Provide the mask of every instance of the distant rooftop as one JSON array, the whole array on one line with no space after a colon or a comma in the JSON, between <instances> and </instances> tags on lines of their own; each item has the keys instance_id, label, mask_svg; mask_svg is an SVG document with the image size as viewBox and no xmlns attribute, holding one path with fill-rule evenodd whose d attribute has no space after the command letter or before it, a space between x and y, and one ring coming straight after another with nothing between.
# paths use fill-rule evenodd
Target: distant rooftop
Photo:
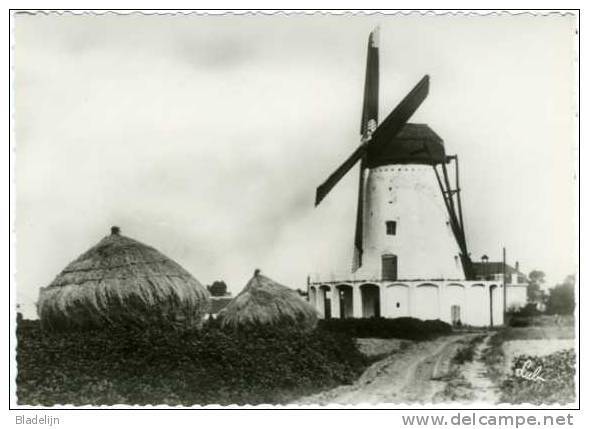
<instances>
[{"instance_id":1,"label":"distant rooftop","mask_svg":"<svg viewBox=\"0 0 589 429\"><path fill-rule=\"evenodd\" d=\"M479 278L499 274L503 274L503 269L504 265L503 262L473 262L472 267L476 277ZM523 277L524 281L527 281L527 276L518 269L515 268L508 264L505 264L505 271L507 275L516 274L521 278Z\"/></svg>"},{"instance_id":2,"label":"distant rooftop","mask_svg":"<svg viewBox=\"0 0 589 429\"><path fill-rule=\"evenodd\" d=\"M223 308L229 304L233 298L231 295L227 295L229 296L225 296L219 297L211 296L211 305L209 313L212 314L218 314Z\"/></svg>"}]
</instances>

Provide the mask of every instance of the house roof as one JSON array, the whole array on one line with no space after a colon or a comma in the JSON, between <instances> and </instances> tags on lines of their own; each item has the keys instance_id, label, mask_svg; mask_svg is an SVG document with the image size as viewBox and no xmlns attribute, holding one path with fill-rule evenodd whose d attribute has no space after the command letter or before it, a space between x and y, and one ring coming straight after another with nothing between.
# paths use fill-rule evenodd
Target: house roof
<instances>
[{"instance_id":1,"label":"house roof","mask_svg":"<svg viewBox=\"0 0 589 429\"><path fill-rule=\"evenodd\" d=\"M211 296L211 306L209 312L212 314L216 314L218 313L230 303L233 298L232 296L228 296L218 297Z\"/></svg>"},{"instance_id":2,"label":"house roof","mask_svg":"<svg viewBox=\"0 0 589 429\"><path fill-rule=\"evenodd\" d=\"M503 274L503 262L473 262L472 265L473 270L476 276L484 276L498 274ZM513 267L508 264L505 264L505 268L506 274L512 274L516 273L525 276L525 274Z\"/></svg>"}]
</instances>

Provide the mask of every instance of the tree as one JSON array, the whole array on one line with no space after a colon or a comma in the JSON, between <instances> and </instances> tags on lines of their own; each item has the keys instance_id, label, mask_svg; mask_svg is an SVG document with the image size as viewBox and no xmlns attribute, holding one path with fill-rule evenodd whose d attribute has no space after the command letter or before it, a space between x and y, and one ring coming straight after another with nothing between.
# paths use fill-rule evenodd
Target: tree
<instances>
[{"instance_id":1,"label":"tree","mask_svg":"<svg viewBox=\"0 0 589 429\"><path fill-rule=\"evenodd\" d=\"M207 288L212 296L223 296L227 295L227 286L225 282L223 281L214 281L212 285L208 286L207 287Z\"/></svg>"},{"instance_id":2,"label":"tree","mask_svg":"<svg viewBox=\"0 0 589 429\"><path fill-rule=\"evenodd\" d=\"M544 294L541 288L545 281L545 272L538 270L533 270L528 274L529 282L527 289L527 294L528 302L535 303L542 302Z\"/></svg>"},{"instance_id":3,"label":"tree","mask_svg":"<svg viewBox=\"0 0 589 429\"><path fill-rule=\"evenodd\" d=\"M575 290L574 292L575 279L575 275L570 275L565 278L564 282L550 289L547 304L547 314L554 314L565 315L574 313L575 303Z\"/></svg>"}]
</instances>

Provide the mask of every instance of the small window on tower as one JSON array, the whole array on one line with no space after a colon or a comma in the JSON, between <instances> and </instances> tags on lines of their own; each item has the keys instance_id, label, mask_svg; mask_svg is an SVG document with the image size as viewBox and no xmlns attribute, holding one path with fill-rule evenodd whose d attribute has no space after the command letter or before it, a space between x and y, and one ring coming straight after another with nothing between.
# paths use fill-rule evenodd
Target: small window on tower
<instances>
[{"instance_id":1,"label":"small window on tower","mask_svg":"<svg viewBox=\"0 0 589 429\"><path fill-rule=\"evenodd\" d=\"M386 234L389 235L396 235L396 222L394 221L386 221Z\"/></svg>"}]
</instances>

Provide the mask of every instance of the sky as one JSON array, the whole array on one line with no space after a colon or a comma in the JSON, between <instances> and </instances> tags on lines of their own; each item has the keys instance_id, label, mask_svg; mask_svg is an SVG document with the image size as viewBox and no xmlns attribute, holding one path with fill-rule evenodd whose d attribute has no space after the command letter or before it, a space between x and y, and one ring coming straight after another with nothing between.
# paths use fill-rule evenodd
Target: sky
<instances>
[{"instance_id":1,"label":"sky","mask_svg":"<svg viewBox=\"0 0 589 429\"><path fill-rule=\"evenodd\" d=\"M380 24L380 118L385 117L424 74L431 75L430 94L411 121L427 123L445 140L446 152L459 155L464 217L469 250L476 261L484 254L497 261L505 245L509 263L520 262L521 270L543 269L550 286L577 270L577 230L576 25L573 16L424 16L418 15L326 16L76 15L17 15L13 30L13 102L16 209L15 223L17 300L27 317L34 317L39 288L47 286L68 263L109 233L111 225L119 225L123 234L153 246L185 267L204 285L221 279L237 294L256 270L292 288L305 288L307 274L348 269L351 264L358 171L356 166L316 209L313 204L315 189L358 145L368 33Z\"/></svg>"}]
</instances>

